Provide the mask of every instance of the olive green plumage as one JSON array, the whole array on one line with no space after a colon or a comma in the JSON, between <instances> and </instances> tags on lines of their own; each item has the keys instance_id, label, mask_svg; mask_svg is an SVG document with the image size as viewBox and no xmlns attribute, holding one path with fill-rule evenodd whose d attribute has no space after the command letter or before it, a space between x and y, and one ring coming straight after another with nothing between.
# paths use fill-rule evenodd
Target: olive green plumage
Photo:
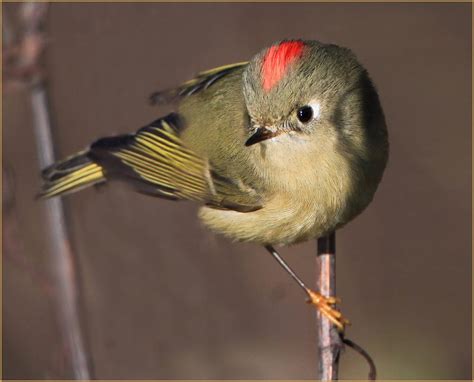
<instances>
[{"instance_id":1,"label":"olive green plumage","mask_svg":"<svg viewBox=\"0 0 474 382\"><path fill-rule=\"evenodd\" d=\"M366 72L348 49L312 41L305 41L289 47L298 51L278 51L286 42L279 42L273 45L276 57L269 56L269 49L264 49L248 63L230 65L204 72L177 88L153 94L155 102L174 102L177 106L177 112L154 122L131 135L101 139L76 156L54 165L43 172L44 184L41 196L49 197L67 193L92 184L118 179L133 185L137 191L165 198L194 200L203 204L199 216L207 226L234 239L265 244L289 244L324 235L350 221L370 203L383 173L388 155L388 142L384 118L377 94ZM301 113L309 113L310 119L303 122ZM277 67L269 78L265 71L273 70L271 64Z\"/></svg>"}]
</instances>

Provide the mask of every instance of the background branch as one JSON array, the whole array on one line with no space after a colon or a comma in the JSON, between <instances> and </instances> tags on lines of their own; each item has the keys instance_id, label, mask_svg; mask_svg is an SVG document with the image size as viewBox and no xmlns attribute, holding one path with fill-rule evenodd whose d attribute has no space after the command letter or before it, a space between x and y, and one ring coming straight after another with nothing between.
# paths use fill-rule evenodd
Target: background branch
<instances>
[{"instance_id":1,"label":"background branch","mask_svg":"<svg viewBox=\"0 0 474 382\"><path fill-rule=\"evenodd\" d=\"M7 90L20 86L30 89L31 106L33 117L33 129L35 134L39 165L43 168L54 162L54 154L51 131L51 125L45 80L39 62L45 47L44 26L48 8L48 3L24 3L19 6L20 33L16 40L12 30L8 30L9 24L4 23L4 36L3 73ZM63 204L60 198L44 201L45 213L49 238L50 274L52 289L51 293L68 365L70 365L74 379L87 380L92 378L90 362L87 350L81 323L80 299L78 281L77 259L71 247L66 226Z\"/></svg>"}]
</instances>

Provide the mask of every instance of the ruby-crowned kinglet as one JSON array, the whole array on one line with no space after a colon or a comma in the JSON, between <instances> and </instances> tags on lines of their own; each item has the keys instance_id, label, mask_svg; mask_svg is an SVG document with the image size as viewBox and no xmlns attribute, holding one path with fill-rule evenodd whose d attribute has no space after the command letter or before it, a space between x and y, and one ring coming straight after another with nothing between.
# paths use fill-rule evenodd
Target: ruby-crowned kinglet
<instances>
[{"instance_id":1,"label":"ruby-crowned kinglet","mask_svg":"<svg viewBox=\"0 0 474 382\"><path fill-rule=\"evenodd\" d=\"M372 199L382 176L388 157L388 142L385 121L377 93L366 71L348 49L313 41L288 40L276 43L257 54L251 61L221 67L204 72L175 89L155 93L151 98L157 103L177 102L177 112L156 120L133 134L100 139L83 151L43 170L44 185L40 196L51 197L112 180L123 180L141 193L176 200L193 200L203 204L198 215L208 227L233 239L265 245L275 255L272 245L289 244L323 236L344 225L365 209ZM306 288L316 305L325 310L335 299L325 299ZM331 318L339 327L345 322L335 314Z\"/></svg>"}]
</instances>

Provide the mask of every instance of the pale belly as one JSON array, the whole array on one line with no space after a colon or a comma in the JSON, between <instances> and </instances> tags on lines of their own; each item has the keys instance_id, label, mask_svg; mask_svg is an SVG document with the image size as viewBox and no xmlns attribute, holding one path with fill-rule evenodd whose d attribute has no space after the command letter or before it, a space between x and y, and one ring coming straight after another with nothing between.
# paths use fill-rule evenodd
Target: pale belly
<instances>
[{"instance_id":1,"label":"pale belly","mask_svg":"<svg viewBox=\"0 0 474 382\"><path fill-rule=\"evenodd\" d=\"M261 209L253 212L244 213L230 210L219 210L206 207L202 207L199 212L199 216L205 225L212 230L238 241L254 242L259 244L286 245L296 243L325 235L341 225L341 220L344 211L339 208L329 208L317 203L316 200L303 200L296 202L286 197L276 197Z\"/></svg>"}]
</instances>

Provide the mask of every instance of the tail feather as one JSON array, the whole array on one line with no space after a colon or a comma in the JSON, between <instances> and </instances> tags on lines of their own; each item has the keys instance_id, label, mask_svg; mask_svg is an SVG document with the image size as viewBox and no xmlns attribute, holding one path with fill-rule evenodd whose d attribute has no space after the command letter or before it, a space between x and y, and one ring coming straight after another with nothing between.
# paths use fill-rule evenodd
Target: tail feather
<instances>
[{"instance_id":1,"label":"tail feather","mask_svg":"<svg viewBox=\"0 0 474 382\"><path fill-rule=\"evenodd\" d=\"M48 198L69 193L74 192L97 183L105 181L103 170L101 166L95 163L87 156L87 152L81 152L62 161L52 165L42 171L42 177L44 181L39 197L44 198Z\"/></svg>"}]
</instances>

